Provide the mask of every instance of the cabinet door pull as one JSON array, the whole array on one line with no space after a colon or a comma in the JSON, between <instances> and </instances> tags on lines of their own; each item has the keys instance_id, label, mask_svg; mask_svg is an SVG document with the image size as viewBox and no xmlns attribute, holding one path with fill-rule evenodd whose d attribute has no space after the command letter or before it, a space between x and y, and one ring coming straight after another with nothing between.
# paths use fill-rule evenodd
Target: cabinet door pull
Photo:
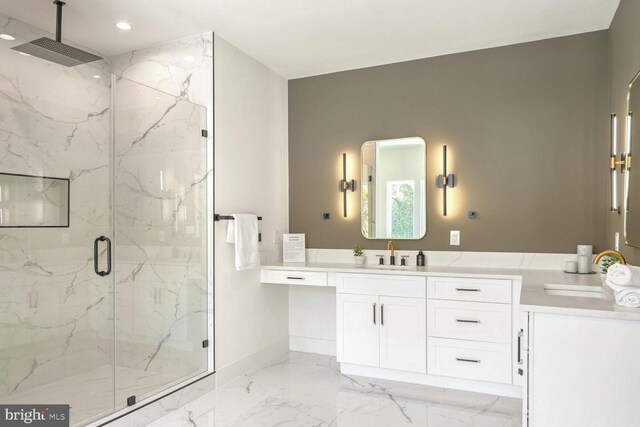
<instances>
[{"instance_id":1,"label":"cabinet door pull","mask_svg":"<svg viewBox=\"0 0 640 427\"><path fill-rule=\"evenodd\" d=\"M375 326L376 322L376 303L374 303L373 306L373 323Z\"/></svg>"},{"instance_id":2,"label":"cabinet door pull","mask_svg":"<svg viewBox=\"0 0 640 427\"><path fill-rule=\"evenodd\" d=\"M473 363L481 363L481 361L479 360L472 359L460 358L456 358L456 360L460 362Z\"/></svg>"},{"instance_id":3,"label":"cabinet door pull","mask_svg":"<svg viewBox=\"0 0 640 427\"><path fill-rule=\"evenodd\" d=\"M480 292L480 289L474 288L455 288L456 291L463 292Z\"/></svg>"},{"instance_id":4,"label":"cabinet door pull","mask_svg":"<svg viewBox=\"0 0 640 427\"><path fill-rule=\"evenodd\" d=\"M384 326L384 304L381 304L381 325Z\"/></svg>"},{"instance_id":5,"label":"cabinet door pull","mask_svg":"<svg viewBox=\"0 0 640 427\"><path fill-rule=\"evenodd\" d=\"M457 319L456 318L456 322L463 323L468 323L479 324L482 322L478 320L477 320Z\"/></svg>"},{"instance_id":6,"label":"cabinet door pull","mask_svg":"<svg viewBox=\"0 0 640 427\"><path fill-rule=\"evenodd\" d=\"M517 360L518 364L522 364L523 361L522 356L522 347L523 329L520 329L518 333L517 340Z\"/></svg>"},{"instance_id":7,"label":"cabinet door pull","mask_svg":"<svg viewBox=\"0 0 640 427\"><path fill-rule=\"evenodd\" d=\"M305 278L303 277L289 276L285 277L290 280L305 280Z\"/></svg>"}]
</instances>

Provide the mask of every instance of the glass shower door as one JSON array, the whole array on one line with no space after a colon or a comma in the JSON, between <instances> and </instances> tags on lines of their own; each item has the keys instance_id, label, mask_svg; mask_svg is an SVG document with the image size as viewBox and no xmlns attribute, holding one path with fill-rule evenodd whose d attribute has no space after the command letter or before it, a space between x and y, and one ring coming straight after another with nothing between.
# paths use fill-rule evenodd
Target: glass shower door
<instances>
[{"instance_id":1,"label":"glass shower door","mask_svg":"<svg viewBox=\"0 0 640 427\"><path fill-rule=\"evenodd\" d=\"M116 334L115 366L116 409L141 400L207 370L208 302L207 259L207 179L206 108L123 78L117 78L115 85L114 100L115 162L114 166L115 200L114 208L115 228Z\"/></svg>"},{"instance_id":2,"label":"glass shower door","mask_svg":"<svg viewBox=\"0 0 640 427\"><path fill-rule=\"evenodd\" d=\"M111 192L111 137L110 130L111 96L109 79L100 69L84 66L68 68L16 53L10 46L28 41L16 37L15 41L3 42L0 52L0 404L69 404L72 425L103 417L113 411L113 275L98 276L94 270L94 244L99 236L112 237ZM106 270L106 241L98 241L99 271ZM6 20L14 28L18 23L0 15L0 25Z\"/></svg>"}]
</instances>

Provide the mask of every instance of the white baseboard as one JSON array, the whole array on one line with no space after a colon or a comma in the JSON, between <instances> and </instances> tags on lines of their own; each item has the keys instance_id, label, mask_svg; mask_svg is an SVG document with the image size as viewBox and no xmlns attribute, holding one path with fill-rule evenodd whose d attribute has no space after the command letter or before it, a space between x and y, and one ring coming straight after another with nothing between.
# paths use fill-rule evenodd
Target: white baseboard
<instances>
[{"instance_id":1,"label":"white baseboard","mask_svg":"<svg viewBox=\"0 0 640 427\"><path fill-rule=\"evenodd\" d=\"M256 369L269 362L275 358L289 351L289 337L283 337L282 339L248 356L234 362L226 366L216 369L216 387L222 386L228 383L247 372Z\"/></svg>"},{"instance_id":2,"label":"white baseboard","mask_svg":"<svg viewBox=\"0 0 640 427\"><path fill-rule=\"evenodd\" d=\"M333 340L327 340L309 337L291 336L289 338L289 348L291 351L295 351L320 354L334 356L336 355L336 342Z\"/></svg>"},{"instance_id":3,"label":"white baseboard","mask_svg":"<svg viewBox=\"0 0 640 427\"><path fill-rule=\"evenodd\" d=\"M344 374L392 380L412 383L431 386L475 392L507 397L522 398L522 387L520 386L462 379L401 371L341 363L341 372Z\"/></svg>"}]
</instances>

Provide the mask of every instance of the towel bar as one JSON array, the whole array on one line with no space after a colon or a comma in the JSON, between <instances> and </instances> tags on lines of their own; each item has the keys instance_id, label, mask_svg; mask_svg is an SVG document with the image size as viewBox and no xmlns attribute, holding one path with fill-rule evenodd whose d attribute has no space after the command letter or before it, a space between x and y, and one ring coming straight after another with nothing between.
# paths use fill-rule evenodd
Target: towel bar
<instances>
[{"instance_id":1,"label":"towel bar","mask_svg":"<svg viewBox=\"0 0 640 427\"><path fill-rule=\"evenodd\" d=\"M229 220L234 220L233 216L229 215L214 214L214 221ZM259 231L258 236L258 241L262 243L262 235ZM262 220L262 219L261 215L256 218L260 221Z\"/></svg>"},{"instance_id":2,"label":"towel bar","mask_svg":"<svg viewBox=\"0 0 640 427\"><path fill-rule=\"evenodd\" d=\"M214 214L214 221L229 220L234 220L233 216L229 215ZM257 218L259 221L263 219L261 218L263 217L259 216Z\"/></svg>"}]
</instances>

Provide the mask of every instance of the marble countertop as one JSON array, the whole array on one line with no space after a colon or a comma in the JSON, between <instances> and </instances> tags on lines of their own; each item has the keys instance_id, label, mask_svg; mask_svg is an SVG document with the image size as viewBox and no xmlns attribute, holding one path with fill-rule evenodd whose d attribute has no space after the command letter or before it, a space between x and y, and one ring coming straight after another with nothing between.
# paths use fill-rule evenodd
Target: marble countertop
<instances>
[{"instance_id":1,"label":"marble countertop","mask_svg":"<svg viewBox=\"0 0 640 427\"><path fill-rule=\"evenodd\" d=\"M601 276L597 274L586 275L570 274L555 270L468 267L435 266L419 267L413 266L401 267L369 265L362 266L346 263L290 263L263 266L264 269L281 270L316 271L379 274L396 274L441 277L447 276L481 278L497 278L517 280L522 280L520 307L522 311L619 319L624 320L640 320L640 309L627 308L616 306L612 291L607 287L601 285ZM603 290L603 298L597 298L551 295L545 291L545 285L565 285L588 286Z\"/></svg>"}]
</instances>

